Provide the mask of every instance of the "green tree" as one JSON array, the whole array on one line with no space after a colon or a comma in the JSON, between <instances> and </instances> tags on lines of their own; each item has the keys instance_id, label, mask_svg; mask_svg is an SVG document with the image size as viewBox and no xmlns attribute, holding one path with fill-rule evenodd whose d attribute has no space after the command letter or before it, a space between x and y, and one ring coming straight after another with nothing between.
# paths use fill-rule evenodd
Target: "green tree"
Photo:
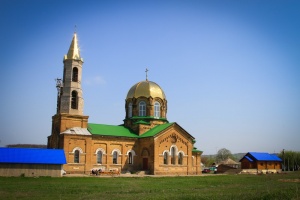
<instances>
[{"instance_id":1,"label":"green tree","mask_svg":"<svg viewBox=\"0 0 300 200\"><path fill-rule=\"evenodd\" d=\"M201 160L205 167L213 166L212 165L214 162L215 164L215 160L214 156L203 156L202 155Z\"/></svg>"},{"instance_id":2,"label":"green tree","mask_svg":"<svg viewBox=\"0 0 300 200\"><path fill-rule=\"evenodd\" d=\"M286 171L291 171L300 170L300 152L284 150L282 150L279 154L278 156L282 159L283 170Z\"/></svg>"}]
</instances>

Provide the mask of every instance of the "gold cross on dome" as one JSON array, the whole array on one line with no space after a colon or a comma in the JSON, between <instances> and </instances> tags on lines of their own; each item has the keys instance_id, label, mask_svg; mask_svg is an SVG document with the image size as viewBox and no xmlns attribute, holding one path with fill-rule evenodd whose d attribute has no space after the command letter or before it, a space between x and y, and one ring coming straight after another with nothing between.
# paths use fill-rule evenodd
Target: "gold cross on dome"
<instances>
[{"instance_id":1,"label":"gold cross on dome","mask_svg":"<svg viewBox=\"0 0 300 200\"><path fill-rule=\"evenodd\" d=\"M148 81L148 77L147 72L149 71L146 67L146 72L145 70L146 74L146 81Z\"/></svg>"}]
</instances>

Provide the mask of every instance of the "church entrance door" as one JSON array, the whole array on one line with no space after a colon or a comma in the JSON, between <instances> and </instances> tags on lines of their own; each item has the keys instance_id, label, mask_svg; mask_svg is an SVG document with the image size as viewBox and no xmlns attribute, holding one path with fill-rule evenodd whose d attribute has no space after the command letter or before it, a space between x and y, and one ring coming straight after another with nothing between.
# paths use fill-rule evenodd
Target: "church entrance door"
<instances>
[{"instance_id":1,"label":"church entrance door","mask_svg":"<svg viewBox=\"0 0 300 200\"><path fill-rule=\"evenodd\" d=\"M143 170L148 170L148 158L143 158Z\"/></svg>"}]
</instances>

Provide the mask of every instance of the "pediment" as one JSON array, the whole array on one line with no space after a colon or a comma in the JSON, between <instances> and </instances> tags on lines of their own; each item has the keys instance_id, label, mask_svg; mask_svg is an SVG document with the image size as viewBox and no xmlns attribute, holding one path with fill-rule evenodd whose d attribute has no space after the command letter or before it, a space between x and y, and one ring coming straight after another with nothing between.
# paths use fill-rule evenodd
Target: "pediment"
<instances>
[{"instance_id":1,"label":"pediment","mask_svg":"<svg viewBox=\"0 0 300 200\"><path fill-rule=\"evenodd\" d=\"M161 131L159 134L155 135L154 140L158 141L161 144L165 142L176 144L174 143L181 143L187 146L190 142L192 145L195 138L186 131L180 126L176 123L174 123L174 124L166 129Z\"/></svg>"}]
</instances>

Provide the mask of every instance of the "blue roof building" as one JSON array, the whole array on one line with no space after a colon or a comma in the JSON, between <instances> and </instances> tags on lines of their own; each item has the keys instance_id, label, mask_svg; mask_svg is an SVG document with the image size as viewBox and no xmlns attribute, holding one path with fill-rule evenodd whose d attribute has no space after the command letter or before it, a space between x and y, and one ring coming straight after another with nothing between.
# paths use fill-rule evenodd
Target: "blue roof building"
<instances>
[{"instance_id":1,"label":"blue roof building","mask_svg":"<svg viewBox=\"0 0 300 200\"><path fill-rule=\"evenodd\" d=\"M249 152L241 159L240 160L241 164L241 168L246 172L254 171L257 173L267 173L271 172L272 173L276 173L281 172L281 164L282 160L276 155L263 152Z\"/></svg>"},{"instance_id":2,"label":"blue roof building","mask_svg":"<svg viewBox=\"0 0 300 200\"><path fill-rule=\"evenodd\" d=\"M0 148L0 176L61 176L62 169L62 165L66 164L66 160L64 150L60 149L46 149L24 148Z\"/></svg>"},{"instance_id":3,"label":"blue roof building","mask_svg":"<svg viewBox=\"0 0 300 200\"><path fill-rule=\"evenodd\" d=\"M260 161L282 161L279 157L274 154L271 154L263 152L249 152L244 156L252 162L253 160Z\"/></svg>"},{"instance_id":4,"label":"blue roof building","mask_svg":"<svg viewBox=\"0 0 300 200\"><path fill-rule=\"evenodd\" d=\"M35 164L66 164L65 153L64 155L64 150L60 149L47 149L27 148L0 148L0 163L4 163Z\"/></svg>"}]
</instances>

